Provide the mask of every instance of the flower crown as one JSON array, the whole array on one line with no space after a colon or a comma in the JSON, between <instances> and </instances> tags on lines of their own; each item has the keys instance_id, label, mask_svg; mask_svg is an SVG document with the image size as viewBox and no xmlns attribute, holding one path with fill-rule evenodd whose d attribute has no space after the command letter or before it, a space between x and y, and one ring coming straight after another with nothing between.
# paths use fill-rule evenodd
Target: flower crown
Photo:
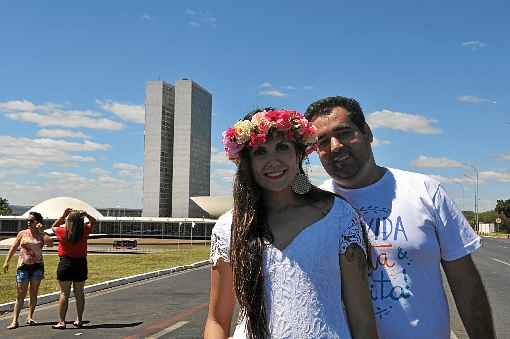
<instances>
[{"instance_id":1,"label":"flower crown","mask_svg":"<svg viewBox=\"0 0 510 339\"><path fill-rule=\"evenodd\" d=\"M283 132L287 140L296 141L307 146L305 153L308 154L312 152L316 149L316 128L297 111L285 110L265 110L257 113L252 116L251 120L243 120L239 121L232 127L223 132L223 141L225 153L229 159L235 162L239 160L241 152L245 146L252 147L265 143L268 136L276 130Z\"/></svg>"}]
</instances>

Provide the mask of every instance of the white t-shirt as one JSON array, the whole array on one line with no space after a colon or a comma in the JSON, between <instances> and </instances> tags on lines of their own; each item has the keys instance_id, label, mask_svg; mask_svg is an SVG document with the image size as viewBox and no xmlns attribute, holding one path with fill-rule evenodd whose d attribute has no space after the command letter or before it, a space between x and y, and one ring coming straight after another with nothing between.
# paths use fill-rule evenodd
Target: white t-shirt
<instances>
[{"instance_id":1,"label":"white t-shirt","mask_svg":"<svg viewBox=\"0 0 510 339\"><path fill-rule=\"evenodd\" d=\"M327 180L320 188L342 195L363 217L367 223L369 240L373 246L372 255L375 270L370 273L370 288L380 338L403 339L450 339L450 334L448 305L443 286L440 265L441 260L452 261L463 257L473 252L480 247L480 239L473 230L461 212L455 205L438 182L425 175L395 169L387 168L386 173L378 182L360 189L343 189L332 180Z\"/></svg>"}]
</instances>

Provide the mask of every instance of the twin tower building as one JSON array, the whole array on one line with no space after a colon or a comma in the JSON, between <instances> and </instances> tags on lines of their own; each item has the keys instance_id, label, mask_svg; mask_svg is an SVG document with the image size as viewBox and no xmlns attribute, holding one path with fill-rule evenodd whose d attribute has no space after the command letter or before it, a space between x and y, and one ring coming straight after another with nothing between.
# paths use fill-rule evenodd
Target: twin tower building
<instances>
[{"instance_id":1,"label":"twin tower building","mask_svg":"<svg viewBox=\"0 0 510 339\"><path fill-rule=\"evenodd\" d=\"M205 214L190 198L196 196L210 196L211 125L212 97L208 91L191 80L183 79L172 85L163 81L151 81L146 84L145 95L144 167L143 182L143 208L142 217L172 217L176 218L201 217Z\"/></svg>"}]
</instances>

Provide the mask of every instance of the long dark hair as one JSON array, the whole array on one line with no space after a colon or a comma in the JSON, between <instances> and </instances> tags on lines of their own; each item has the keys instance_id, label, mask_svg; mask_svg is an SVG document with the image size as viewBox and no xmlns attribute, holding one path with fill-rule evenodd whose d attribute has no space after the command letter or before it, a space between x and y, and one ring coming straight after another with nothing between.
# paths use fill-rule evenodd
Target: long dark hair
<instances>
[{"instance_id":1,"label":"long dark hair","mask_svg":"<svg viewBox=\"0 0 510 339\"><path fill-rule=\"evenodd\" d=\"M273 235L266 222L266 211L262 199L262 190L255 180L252 172L249 151L246 147L240 154L240 159L234 181L233 192L234 203L232 223L230 255L235 293L240 306L240 317L246 319L248 339L259 339L268 337L269 333L264 294L263 255L265 247L273 241ZM312 203L331 195L313 186L310 192L303 197ZM298 158L302 160L305 152L305 144L295 143ZM259 109L246 115L242 120L249 120L253 115L263 110ZM299 171L303 170L300 162ZM274 108L264 108L268 111Z\"/></svg>"},{"instance_id":2,"label":"long dark hair","mask_svg":"<svg viewBox=\"0 0 510 339\"><path fill-rule=\"evenodd\" d=\"M84 219L82 215L79 211L72 211L68 216L66 220L65 235L65 240L70 243L74 244L81 240L84 233Z\"/></svg>"},{"instance_id":3,"label":"long dark hair","mask_svg":"<svg viewBox=\"0 0 510 339\"><path fill-rule=\"evenodd\" d=\"M35 211L28 212L30 213L28 214L32 215L37 222L37 223L41 223L42 224L43 222L43 218L41 214L40 213Z\"/></svg>"}]
</instances>

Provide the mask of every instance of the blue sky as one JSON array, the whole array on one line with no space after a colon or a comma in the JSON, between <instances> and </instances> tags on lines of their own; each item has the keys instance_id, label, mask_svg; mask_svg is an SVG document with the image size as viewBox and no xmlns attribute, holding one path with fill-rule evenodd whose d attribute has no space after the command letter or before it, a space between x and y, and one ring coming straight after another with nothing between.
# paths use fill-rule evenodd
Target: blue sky
<instances>
[{"instance_id":1,"label":"blue sky","mask_svg":"<svg viewBox=\"0 0 510 339\"><path fill-rule=\"evenodd\" d=\"M480 210L494 209L496 199L510 199L510 93L508 89L510 51L508 9L504 1L351 2L343 1L321 1L297 3L293 1L262 1L241 3L230 1L103 1L72 2L5 1L0 3L0 193L15 204L32 204L57 195L75 196L100 207L140 207L143 157L143 104L145 82L159 79L172 83L181 78L191 78L213 93L212 160L212 194L229 193L233 168L220 153L220 133L246 112L256 107L269 105L304 110L310 102L328 95L353 96L360 101L377 140L374 150L379 164L430 174L440 179L460 207L473 210L474 195L473 170L464 164L476 165L480 172ZM312 161L311 175L314 182L319 183L325 177L315 157Z\"/></svg>"}]
</instances>

